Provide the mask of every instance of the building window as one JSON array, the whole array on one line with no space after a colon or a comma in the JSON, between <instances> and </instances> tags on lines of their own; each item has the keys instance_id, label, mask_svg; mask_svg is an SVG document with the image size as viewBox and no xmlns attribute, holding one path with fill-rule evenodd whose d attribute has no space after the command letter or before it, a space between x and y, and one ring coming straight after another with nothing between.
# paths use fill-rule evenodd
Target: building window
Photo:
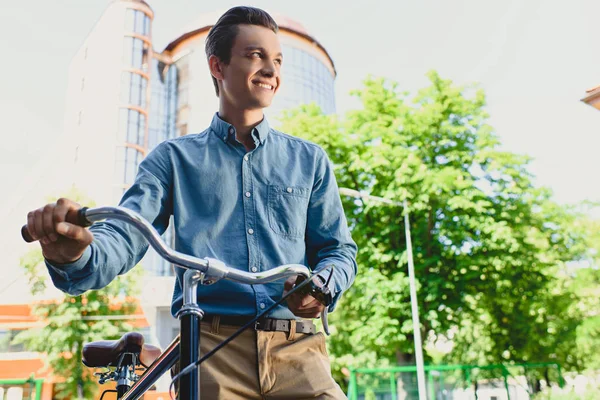
<instances>
[{"instance_id":1,"label":"building window","mask_svg":"<svg viewBox=\"0 0 600 400\"><path fill-rule=\"evenodd\" d=\"M128 123L127 142L138 145L144 147L144 140L146 123L145 120L146 119L144 115L134 110L130 110L129 114Z\"/></svg>"},{"instance_id":2,"label":"building window","mask_svg":"<svg viewBox=\"0 0 600 400\"><path fill-rule=\"evenodd\" d=\"M154 58L151 74L152 84L152 99L150 106L148 136L148 149L151 150L162 141L173 138L177 136L175 123L178 111L178 69L176 65L165 65Z\"/></svg>"},{"instance_id":3,"label":"building window","mask_svg":"<svg viewBox=\"0 0 600 400\"><path fill-rule=\"evenodd\" d=\"M177 110L179 105L178 93L177 89L179 80L178 71L175 65L171 65L167 73L166 82L167 99L166 112L167 117L166 120L166 138L172 138L176 137L175 130Z\"/></svg>"},{"instance_id":4,"label":"building window","mask_svg":"<svg viewBox=\"0 0 600 400\"><path fill-rule=\"evenodd\" d=\"M176 123L176 137L187 134L187 127L189 111L189 89L190 79L189 58L188 56L184 56L177 61L176 65L178 74L177 89L177 109L175 125Z\"/></svg>"},{"instance_id":5,"label":"building window","mask_svg":"<svg viewBox=\"0 0 600 400\"><path fill-rule=\"evenodd\" d=\"M143 12L139 10L127 9L125 16L125 28L127 31L137 33L145 36L149 36L150 32L150 18Z\"/></svg>"},{"instance_id":6,"label":"building window","mask_svg":"<svg viewBox=\"0 0 600 400\"><path fill-rule=\"evenodd\" d=\"M122 73L121 84L121 97L120 99L122 103L134 105L144 108L146 107L147 86L147 79L143 76L137 73L127 71Z\"/></svg>"},{"instance_id":7,"label":"building window","mask_svg":"<svg viewBox=\"0 0 600 400\"><path fill-rule=\"evenodd\" d=\"M285 78L285 82L278 96L278 108L285 109L296 107L300 105L314 102L327 114L335 112L334 92L333 91L334 77L326 66L321 60L302 50L292 46L284 45L283 51L287 60L282 69Z\"/></svg>"},{"instance_id":8,"label":"building window","mask_svg":"<svg viewBox=\"0 0 600 400\"><path fill-rule=\"evenodd\" d=\"M142 40L138 38L130 37L124 37L123 54L123 66L127 68L131 68L143 70L147 70L147 63L148 49L148 45Z\"/></svg>"},{"instance_id":9,"label":"building window","mask_svg":"<svg viewBox=\"0 0 600 400\"><path fill-rule=\"evenodd\" d=\"M125 142L138 145L142 147L145 147L146 116L138 111L125 108L121 108L119 111L119 118L117 134L117 140L121 142Z\"/></svg>"}]
</instances>

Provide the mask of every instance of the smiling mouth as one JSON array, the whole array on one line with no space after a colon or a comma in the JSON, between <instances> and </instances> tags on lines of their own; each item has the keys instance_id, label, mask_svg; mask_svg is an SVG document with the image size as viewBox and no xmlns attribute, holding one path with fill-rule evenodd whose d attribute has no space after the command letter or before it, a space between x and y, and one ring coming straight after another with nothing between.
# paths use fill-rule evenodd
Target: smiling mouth
<instances>
[{"instance_id":1,"label":"smiling mouth","mask_svg":"<svg viewBox=\"0 0 600 400\"><path fill-rule=\"evenodd\" d=\"M271 90L275 89L274 88L273 86L265 83L259 82L253 82L253 84L264 89Z\"/></svg>"}]
</instances>

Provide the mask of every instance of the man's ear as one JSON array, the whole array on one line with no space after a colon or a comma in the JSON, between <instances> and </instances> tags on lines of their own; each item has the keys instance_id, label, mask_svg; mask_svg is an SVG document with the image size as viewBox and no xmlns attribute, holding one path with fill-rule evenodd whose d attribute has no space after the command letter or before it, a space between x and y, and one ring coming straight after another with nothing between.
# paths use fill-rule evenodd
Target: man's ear
<instances>
[{"instance_id":1,"label":"man's ear","mask_svg":"<svg viewBox=\"0 0 600 400\"><path fill-rule=\"evenodd\" d=\"M208 60L209 68L211 74L214 78L218 80L222 80L224 79L223 74L222 64L218 57L214 55L211 55Z\"/></svg>"}]
</instances>

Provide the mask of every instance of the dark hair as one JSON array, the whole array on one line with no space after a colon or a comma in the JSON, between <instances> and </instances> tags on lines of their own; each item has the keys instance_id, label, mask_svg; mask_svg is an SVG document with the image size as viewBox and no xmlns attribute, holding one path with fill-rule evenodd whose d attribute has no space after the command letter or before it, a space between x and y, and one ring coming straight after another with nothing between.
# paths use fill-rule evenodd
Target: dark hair
<instances>
[{"instance_id":1,"label":"dark hair","mask_svg":"<svg viewBox=\"0 0 600 400\"><path fill-rule=\"evenodd\" d=\"M214 26L210 30L206 39L205 49L207 60L212 54L227 65L231 59L231 51L233 47L235 39L239 31L238 25L243 24L256 25L265 27L278 34L278 26L272 17L265 11L257 8L244 6L239 6L230 9L222 15ZM219 91L216 78L212 77L217 96L219 95Z\"/></svg>"}]
</instances>

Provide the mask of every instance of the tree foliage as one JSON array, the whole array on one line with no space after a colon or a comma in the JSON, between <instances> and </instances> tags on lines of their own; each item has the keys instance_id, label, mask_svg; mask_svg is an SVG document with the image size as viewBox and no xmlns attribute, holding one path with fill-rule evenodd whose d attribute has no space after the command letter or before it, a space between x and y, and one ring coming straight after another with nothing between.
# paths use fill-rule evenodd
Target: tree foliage
<instances>
[{"instance_id":1,"label":"tree foliage","mask_svg":"<svg viewBox=\"0 0 600 400\"><path fill-rule=\"evenodd\" d=\"M581 217L573 210L557 205L548 189L537 187L529 170L529 158L502 149L498 138L488 124L484 92L474 86L459 86L431 71L428 75L431 84L413 96L400 91L397 84L383 79L367 78L362 89L352 93L362 102L362 108L348 113L343 120L324 114L313 104L287 112L282 121L282 130L317 143L327 151L334 166L339 186L388 199L388 203L342 196L347 217L359 249L359 274L331 319L335 332L330 342L330 349L338 366L360 366L413 363L413 337L408 280L404 213L409 212L418 291L422 335L430 350L440 343L449 341L454 347L442 360L461 363L556 361L580 367L580 357L573 349L581 319L574 307L578 298L567 275L567 262L586 258L586 232L572 228ZM442 361L433 349L426 357ZM408 210L400 207L404 200L408 200Z\"/></svg>"}]
</instances>

